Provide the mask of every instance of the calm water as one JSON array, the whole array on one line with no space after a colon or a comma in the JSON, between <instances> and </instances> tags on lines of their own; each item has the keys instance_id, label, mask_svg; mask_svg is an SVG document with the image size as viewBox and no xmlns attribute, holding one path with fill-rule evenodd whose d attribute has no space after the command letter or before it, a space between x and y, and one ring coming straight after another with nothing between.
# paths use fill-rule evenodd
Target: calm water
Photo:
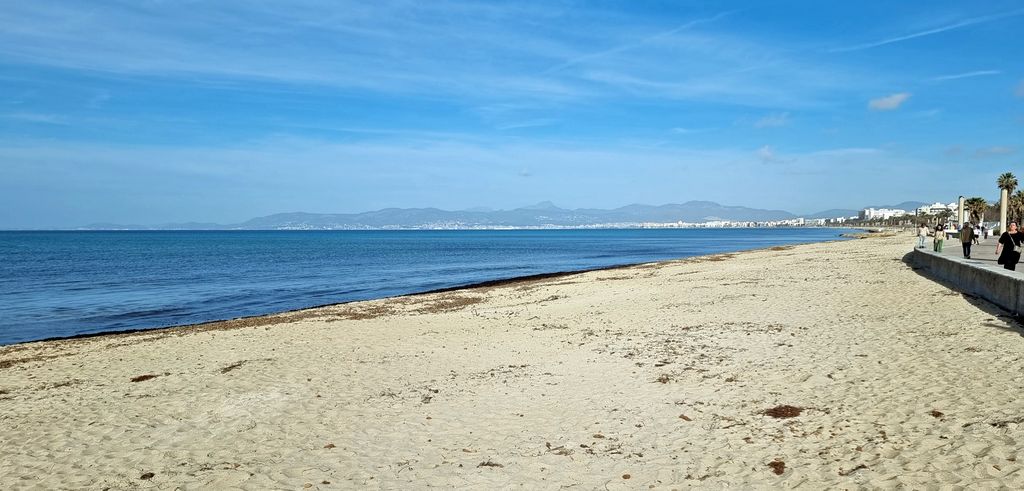
<instances>
[{"instance_id":1,"label":"calm water","mask_svg":"<svg viewBox=\"0 0 1024 491\"><path fill-rule=\"evenodd\" d=\"M663 230L447 231L307 231L57 232L0 232L0 344L99 332L178 325L261 314L346 301L370 299L533 274L583 269L684 257L735 250L837 239L841 229L669 229Z\"/></svg>"}]
</instances>

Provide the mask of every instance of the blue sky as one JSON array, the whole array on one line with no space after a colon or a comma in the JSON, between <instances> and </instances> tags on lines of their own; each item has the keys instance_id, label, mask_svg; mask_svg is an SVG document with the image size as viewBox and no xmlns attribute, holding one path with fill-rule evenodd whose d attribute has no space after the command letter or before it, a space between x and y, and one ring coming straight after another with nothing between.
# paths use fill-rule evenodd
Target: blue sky
<instances>
[{"instance_id":1,"label":"blue sky","mask_svg":"<svg viewBox=\"0 0 1024 491\"><path fill-rule=\"evenodd\" d=\"M301 0L285 2L160 0L0 2L0 228L64 227L96 222L153 224L177 221L235 222L280 211L355 212L388 207L513 208L548 199L563 207L612 207L697 200L805 212L916 200L952 200L961 194L996 198L994 178L1003 171L1024 172L1024 6L1019 1L833 2L522 1L518 2Z\"/></svg>"}]
</instances>

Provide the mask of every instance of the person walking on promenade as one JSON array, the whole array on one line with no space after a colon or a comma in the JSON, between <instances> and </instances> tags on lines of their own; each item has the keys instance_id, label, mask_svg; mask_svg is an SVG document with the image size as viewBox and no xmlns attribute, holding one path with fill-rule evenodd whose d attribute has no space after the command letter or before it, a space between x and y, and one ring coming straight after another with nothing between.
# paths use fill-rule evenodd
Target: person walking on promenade
<instances>
[{"instance_id":1,"label":"person walking on promenade","mask_svg":"<svg viewBox=\"0 0 1024 491\"><path fill-rule=\"evenodd\" d=\"M962 244L964 258L970 259L971 251L971 247L976 238L973 225L969 223L964 223L961 227L960 234L960 240Z\"/></svg>"},{"instance_id":2,"label":"person walking on promenade","mask_svg":"<svg viewBox=\"0 0 1024 491\"><path fill-rule=\"evenodd\" d=\"M928 235L928 228L923 222L918 229L918 243L917 247L920 249L925 249L925 242Z\"/></svg>"},{"instance_id":3,"label":"person walking on promenade","mask_svg":"<svg viewBox=\"0 0 1024 491\"><path fill-rule=\"evenodd\" d=\"M976 244L980 244L980 242L979 237L983 237L983 227L979 224L980 225L975 225L973 229L974 231L974 236L973 243Z\"/></svg>"},{"instance_id":4,"label":"person walking on promenade","mask_svg":"<svg viewBox=\"0 0 1024 491\"><path fill-rule=\"evenodd\" d=\"M1002 233L999 239L996 249L997 263L1002 264L1005 269L1010 270L1015 270L1016 264L1020 261L1021 255L1019 249L1024 241L1024 233L1019 232L1017 222L1011 222L1007 225L1008 230Z\"/></svg>"},{"instance_id":5,"label":"person walking on promenade","mask_svg":"<svg viewBox=\"0 0 1024 491\"><path fill-rule=\"evenodd\" d=\"M943 243L946 237L946 234L944 229L944 225L940 224L935 227L933 242L934 246L934 252L942 252Z\"/></svg>"}]
</instances>

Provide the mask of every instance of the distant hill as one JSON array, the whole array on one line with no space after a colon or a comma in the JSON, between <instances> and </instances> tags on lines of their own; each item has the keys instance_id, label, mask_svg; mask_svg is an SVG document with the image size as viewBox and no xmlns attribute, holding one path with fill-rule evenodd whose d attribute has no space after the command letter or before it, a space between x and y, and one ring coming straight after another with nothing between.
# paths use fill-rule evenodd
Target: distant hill
<instances>
[{"instance_id":1,"label":"distant hill","mask_svg":"<svg viewBox=\"0 0 1024 491\"><path fill-rule=\"evenodd\" d=\"M356 229L415 229L438 228L506 227L562 226L578 226L654 222L702 222L716 220L747 221L766 221L790 219L797 216L785 211L760 209L737 206L725 206L711 201L692 201L680 204L652 205L634 204L610 210L598 209L565 209L547 201L533 205L510 210L494 210L478 209L450 211L433 208L392 208L353 214L283 213L254 218L241 223L224 225L201 223L168 224L150 227L109 224L93 224L83 229L201 230Z\"/></svg>"}]
</instances>

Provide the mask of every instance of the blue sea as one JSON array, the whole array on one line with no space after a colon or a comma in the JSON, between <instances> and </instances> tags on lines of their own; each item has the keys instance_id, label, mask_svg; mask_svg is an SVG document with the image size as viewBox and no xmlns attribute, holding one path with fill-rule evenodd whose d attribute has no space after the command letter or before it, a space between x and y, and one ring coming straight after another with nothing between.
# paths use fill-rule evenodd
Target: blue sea
<instances>
[{"instance_id":1,"label":"blue sea","mask_svg":"<svg viewBox=\"0 0 1024 491\"><path fill-rule=\"evenodd\" d=\"M0 345L59 337L188 324L250 316L328 304L393 296L536 274L589 269L788 244L836 240L844 230L809 228L775 228L767 229L675 229L475 231L171 231L121 232L0 232Z\"/></svg>"}]
</instances>

